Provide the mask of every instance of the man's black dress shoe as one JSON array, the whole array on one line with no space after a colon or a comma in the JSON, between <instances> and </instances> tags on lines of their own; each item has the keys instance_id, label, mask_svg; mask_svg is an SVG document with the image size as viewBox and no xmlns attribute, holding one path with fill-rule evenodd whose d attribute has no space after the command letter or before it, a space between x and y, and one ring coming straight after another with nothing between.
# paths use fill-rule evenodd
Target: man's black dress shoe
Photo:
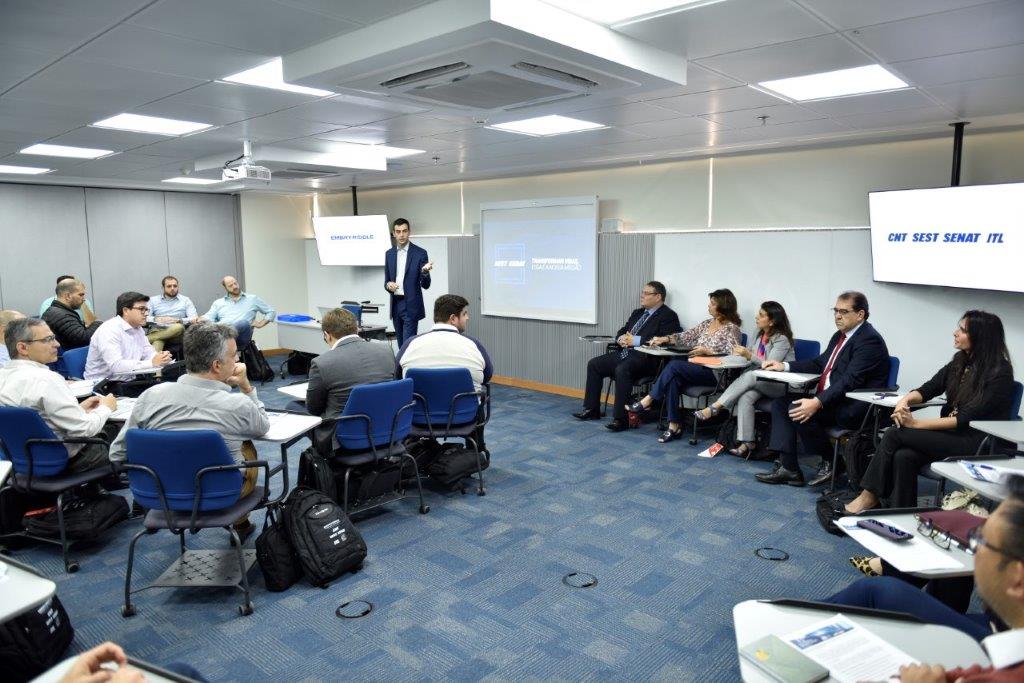
<instances>
[{"instance_id":1,"label":"man's black dress shoe","mask_svg":"<svg viewBox=\"0 0 1024 683\"><path fill-rule=\"evenodd\" d=\"M807 483L808 486L814 487L830 482L833 474L831 465L828 461L823 460L819 467L817 472Z\"/></svg>"},{"instance_id":2,"label":"man's black dress shoe","mask_svg":"<svg viewBox=\"0 0 1024 683\"><path fill-rule=\"evenodd\" d=\"M646 411L646 409L640 401L634 403L628 404L626 407L627 412L634 413L642 413Z\"/></svg>"},{"instance_id":3,"label":"man's black dress shoe","mask_svg":"<svg viewBox=\"0 0 1024 683\"><path fill-rule=\"evenodd\" d=\"M772 472L755 474L755 478L760 482L773 485L784 484L800 487L805 486L806 482L802 473L791 471L781 466Z\"/></svg>"},{"instance_id":4,"label":"man's black dress shoe","mask_svg":"<svg viewBox=\"0 0 1024 683\"><path fill-rule=\"evenodd\" d=\"M595 420L600 419L601 416L599 410L589 409L584 409L582 412L573 413L573 417L583 421L590 420Z\"/></svg>"},{"instance_id":5,"label":"man's black dress shoe","mask_svg":"<svg viewBox=\"0 0 1024 683\"><path fill-rule=\"evenodd\" d=\"M624 431L628 429L628 423L622 420L614 419L604 427L613 432L620 432Z\"/></svg>"}]
</instances>

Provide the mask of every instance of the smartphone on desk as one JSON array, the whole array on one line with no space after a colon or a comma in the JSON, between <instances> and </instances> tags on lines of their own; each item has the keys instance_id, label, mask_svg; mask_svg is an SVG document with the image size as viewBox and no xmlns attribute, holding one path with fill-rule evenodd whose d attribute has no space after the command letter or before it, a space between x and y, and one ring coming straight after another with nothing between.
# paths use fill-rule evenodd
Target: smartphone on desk
<instances>
[{"instance_id":1,"label":"smartphone on desk","mask_svg":"<svg viewBox=\"0 0 1024 683\"><path fill-rule=\"evenodd\" d=\"M815 683L826 679L829 675L829 671L775 635L768 635L740 649L740 655L775 680L785 683Z\"/></svg>"}]
</instances>

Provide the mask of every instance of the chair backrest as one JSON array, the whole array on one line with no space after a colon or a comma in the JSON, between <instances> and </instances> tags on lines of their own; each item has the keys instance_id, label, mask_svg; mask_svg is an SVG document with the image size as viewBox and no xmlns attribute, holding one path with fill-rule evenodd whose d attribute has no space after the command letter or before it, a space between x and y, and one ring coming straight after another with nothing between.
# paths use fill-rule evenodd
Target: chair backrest
<instances>
[{"instance_id":1,"label":"chair backrest","mask_svg":"<svg viewBox=\"0 0 1024 683\"><path fill-rule=\"evenodd\" d=\"M745 347L746 346L748 341L748 337L746 333L745 332L741 332L741 334L740 345Z\"/></svg>"},{"instance_id":2,"label":"chair backrest","mask_svg":"<svg viewBox=\"0 0 1024 683\"><path fill-rule=\"evenodd\" d=\"M1021 420L1020 414L1022 399L1024 396L1024 384L1018 381L1013 382L1014 388L1010 413L1007 419L1014 420Z\"/></svg>"},{"instance_id":3,"label":"chair backrest","mask_svg":"<svg viewBox=\"0 0 1024 683\"><path fill-rule=\"evenodd\" d=\"M343 303L340 307L353 314L354 317L356 318L357 324L361 324L361 316L362 308L360 304L355 304Z\"/></svg>"},{"instance_id":4,"label":"chair backrest","mask_svg":"<svg viewBox=\"0 0 1024 683\"><path fill-rule=\"evenodd\" d=\"M443 429L447 427L453 400L455 409L451 421L452 426L468 424L476 420L479 403L477 396L462 396L455 400L457 394L476 391L468 368L410 368L406 373L406 377L413 380L415 393L423 397L426 402L426 406L420 401L416 401L412 421L416 426L425 426L429 423L433 429Z\"/></svg>"},{"instance_id":5,"label":"chair backrest","mask_svg":"<svg viewBox=\"0 0 1024 683\"><path fill-rule=\"evenodd\" d=\"M131 429L126 434L126 461L130 464L146 466L155 472L163 488L169 509L179 511L192 511L194 502L196 475L202 468L219 465L232 465L234 461L222 436L214 430L171 431ZM203 476L199 511L219 510L230 506L239 499L242 483L242 473L237 470L213 472ZM163 510L163 505L155 482L147 472L129 469L129 484L135 501L145 508Z\"/></svg>"},{"instance_id":6,"label":"chair backrest","mask_svg":"<svg viewBox=\"0 0 1024 683\"><path fill-rule=\"evenodd\" d=\"M58 349L58 357L56 361L47 365L48 368L65 378L69 378L69 376L63 356L64 356L64 350L62 347Z\"/></svg>"},{"instance_id":7,"label":"chair backrest","mask_svg":"<svg viewBox=\"0 0 1024 683\"><path fill-rule=\"evenodd\" d=\"M413 403L413 380L404 379L357 386L352 389L341 416L367 415L370 420L370 439L367 439L367 422L361 419L339 420L336 427L336 438L341 447L348 450L364 450L379 446L388 446L405 438L411 430L413 409L401 411L404 407Z\"/></svg>"},{"instance_id":8,"label":"chair backrest","mask_svg":"<svg viewBox=\"0 0 1024 683\"><path fill-rule=\"evenodd\" d=\"M818 357L821 352L821 347L820 342L816 340L798 339L794 339L794 345L795 361L809 360Z\"/></svg>"},{"instance_id":9,"label":"chair backrest","mask_svg":"<svg viewBox=\"0 0 1024 683\"><path fill-rule=\"evenodd\" d=\"M898 388L898 382L900 366L900 359L897 357L889 355L889 369L887 381L887 387L893 387Z\"/></svg>"},{"instance_id":10,"label":"chair backrest","mask_svg":"<svg viewBox=\"0 0 1024 683\"><path fill-rule=\"evenodd\" d=\"M25 446L26 441L33 438L56 439L56 435L34 409L20 407L0 407L0 441L3 447L0 451L3 458L11 460L15 473L28 474L29 459ZM32 476L47 477L58 475L65 469L68 458L68 452L65 446L60 444L38 444L31 447L31 454L33 463Z\"/></svg>"},{"instance_id":11,"label":"chair backrest","mask_svg":"<svg viewBox=\"0 0 1024 683\"><path fill-rule=\"evenodd\" d=\"M67 374L70 377L79 379L84 378L86 364L89 351L89 346L67 350L63 355L63 359Z\"/></svg>"}]
</instances>

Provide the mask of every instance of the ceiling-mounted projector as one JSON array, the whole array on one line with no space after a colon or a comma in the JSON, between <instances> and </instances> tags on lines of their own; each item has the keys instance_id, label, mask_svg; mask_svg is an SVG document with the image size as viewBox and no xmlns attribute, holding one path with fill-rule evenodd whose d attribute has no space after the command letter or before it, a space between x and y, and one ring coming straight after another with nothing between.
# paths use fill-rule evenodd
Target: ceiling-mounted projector
<instances>
[{"instance_id":1,"label":"ceiling-mounted projector","mask_svg":"<svg viewBox=\"0 0 1024 683\"><path fill-rule=\"evenodd\" d=\"M253 160L251 142L243 139L243 155L225 163L222 169L222 181L259 181L269 183L272 177L270 169L263 166L256 165Z\"/></svg>"}]
</instances>

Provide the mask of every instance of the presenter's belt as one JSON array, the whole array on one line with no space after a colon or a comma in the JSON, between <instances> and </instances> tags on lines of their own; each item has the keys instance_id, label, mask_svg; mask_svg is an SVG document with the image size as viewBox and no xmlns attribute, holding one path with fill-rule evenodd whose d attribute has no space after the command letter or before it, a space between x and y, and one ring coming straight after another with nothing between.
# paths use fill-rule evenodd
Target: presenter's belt
<instances>
[{"instance_id":1,"label":"presenter's belt","mask_svg":"<svg viewBox=\"0 0 1024 683\"><path fill-rule=\"evenodd\" d=\"M392 294L395 299L404 299L405 297L405 295Z\"/></svg>"}]
</instances>

